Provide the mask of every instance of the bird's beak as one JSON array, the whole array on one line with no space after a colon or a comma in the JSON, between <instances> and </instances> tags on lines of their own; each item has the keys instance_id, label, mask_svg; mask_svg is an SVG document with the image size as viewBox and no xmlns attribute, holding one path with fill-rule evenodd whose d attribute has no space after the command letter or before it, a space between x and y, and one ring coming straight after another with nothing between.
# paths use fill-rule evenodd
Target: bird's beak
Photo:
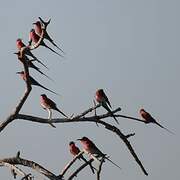
<instances>
[{"instance_id":1,"label":"bird's beak","mask_svg":"<svg viewBox=\"0 0 180 180\"><path fill-rule=\"evenodd\" d=\"M20 74L22 72L16 72L16 74Z\"/></svg>"},{"instance_id":2,"label":"bird's beak","mask_svg":"<svg viewBox=\"0 0 180 180\"><path fill-rule=\"evenodd\" d=\"M31 23L34 25L36 25L36 23Z\"/></svg>"},{"instance_id":3,"label":"bird's beak","mask_svg":"<svg viewBox=\"0 0 180 180\"><path fill-rule=\"evenodd\" d=\"M18 55L18 52L17 52L12 53Z\"/></svg>"},{"instance_id":4,"label":"bird's beak","mask_svg":"<svg viewBox=\"0 0 180 180\"><path fill-rule=\"evenodd\" d=\"M77 139L79 141L83 139Z\"/></svg>"}]
</instances>

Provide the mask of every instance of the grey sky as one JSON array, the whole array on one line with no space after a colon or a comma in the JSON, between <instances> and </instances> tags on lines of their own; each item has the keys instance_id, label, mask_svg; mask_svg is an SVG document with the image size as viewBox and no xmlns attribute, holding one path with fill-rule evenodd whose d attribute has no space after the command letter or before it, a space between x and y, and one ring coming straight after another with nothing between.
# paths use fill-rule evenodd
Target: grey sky
<instances>
[{"instance_id":1,"label":"grey sky","mask_svg":"<svg viewBox=\"0 0 180 180\"><path fill-rule=\"evenodd\" d=\"M51 17L52 21L48 28L50 33L67 54L65 59L60 58L43 47L34 51L35 55L45 62L50 67L50 71L43 70L57 82L52 82L31 70L32 76L48 87L60 93L61 97L45 92L50 97L54 100L66 114L79 113L91 106L96 88L103 88L111 101L113 108L120 106L123 114L139 117L138 110L143 107L157 118L159 122L173 131L177 135L173 135L154 125L146 125L121 118L119 128L125 133L135 132L136 136L131 138L130 140L141 160L149 173L149 177L145 177L123 143L113 134L91 123L81 124L58 124L56 130L47 125L35 124L30 122L16 121L10 124L0 135L1 148L0 158L12 156L20 149L22 156L40 163L57 174L71 158L68 149L69 142L85 135L89 137L106 153L122 167L121 171L107 162L103 167L102 178L104 180L120 178L128 180L137 179L141 180L145 178L149 180L160 179L166 180L171 179L178 179L179 175L180 148L179 139L179 98L180 86L178 80L180 76L180 55L179 50L180 46L179 1L157 0L108 0L67 0L41 1L6 0L1 2L0 9L1 32L0 36L1 40L1 65L0 69L1 97L0 105L1 109L0 118L4 120L16 104L24 91L24 84L15 73L22 68L14 54L16 50L15 41L19 37L28 42L28 34L33 22L40 16L46 19ZM35 87L21 112L46 117L47 113L39 106L39 95L45 91ZM78 179L95 179L88 169L79 174ZM13 179L7 169L0 168L0 179ZM60 114L53 112L54 118ZM106 121L114 123L111 118ZM98 112L105 112L102 108Z\"/></svg>"}]
</instances>

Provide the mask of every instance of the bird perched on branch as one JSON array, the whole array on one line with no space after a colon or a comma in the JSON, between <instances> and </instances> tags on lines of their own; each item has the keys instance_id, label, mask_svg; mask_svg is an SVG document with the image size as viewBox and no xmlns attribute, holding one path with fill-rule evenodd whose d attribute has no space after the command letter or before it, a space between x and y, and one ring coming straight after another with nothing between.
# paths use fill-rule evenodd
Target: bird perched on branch
<instances>
[{"instance_id":1,"label":"bird perched on branch","mask_svg":"<svg viewBox=\"0 0 180 180\"><path fill-rule=\"evenodd\" d=\"M141 117L143 118L144 122L144 123L149 124L147 123L152 123L156 124L162 128L173 134L175 133L171 132L171 131L160 124L152 117L150 113L146 112L144 109L140 109L139 112Z\"/></svg>"},{"instance_id":2,"label":"bird perched on branch","mask_svg":"<svg viewBox=\"0 0 180 180\"><path fill-rule=\"evenodd\" d=\"M37 61L39 63L48 69L48 67L38 59L34 56L29 47L30 46L26 46L23 42L22 39L18 38L16 41L16 45L18 50L19 50L19 56L23 56L23 54L21 54L21 51L23 47L24 49L23 50L25 55L27 55L31 57Z\"/></svg>"},{"instance_id":3,"label":"bird perched on branch","mask_svg":"<svg viewBox=\"0 0 180 180\"><path fill-rule=\"evenodd\" d=\"M29 34L29 45L31 45L33 43L38 43L38 42L40 38L41 37L37 34L36 33L34 29L31 29L30 33ZM63 57L63 56L48 46L47 46L43 40L40 42L40 45L46 47L47 48L58 55L62 57Z\"/></svg>"},{"instance_id":4,"label":"bird perched on branch","mask_svg":"<svg viewBox=\"0 0 180 180\"><path fill-rule=\"evenodd\" d=\"M68 118L68 116L62 112L62 111L58 109L56 103L50 99L44 94L41 94L40 99L40 103L43 108L48 111L49 115L48 119L50 119L51 121L52 117L52 111L50 110L55 110L62 114L64 117Z\"/></svg>"},{"instance_id":5,"label":"bird perched on branch","mask_svg":"<svg viewBox=\"0 0 180 180\"><path fill-rule=\"evenodd\" d=\"M103 89L98 89L96 92L95 97L96 101L102 105L111 115L113 117L117 124L119 124L118 120L116 118L110 109L111 107L111 105L108 98L104 92Z\"/></svg>"},{"instance_id":6,"label":"bird perched on branch","mask_svg":"<svg viewBox=\"0 0 180 180\"><path fill-rule=\"evenodd\" d=\"M75 144L72 140L69 144L69 149L71 154L74 156L78 155L81 151L80 150ZM90 164L92 163L90 163L86 160L82 154L79 156L79 159L81 159L86 163L88 163L94 175L94 169L92 165Z\"/></svg>"},{"instance_id":7,"label":"bird perched on branch","mask_svg":"<svg viewBox=\"0 0 180 180\"><path fill-rule=\"evenodd\" d=\"M117 167L121 169L121 167L115 163L108 157L107 156L107 155L101 152L97 147L90 139L86 137L82 137L81 139L76 139L80 141L82 145L85 152L89 154L95 156L93 157L98 158L100 157L104 159L106 159L110 162Z\"/></svg>"},{"instance_id":8,"label":"bird perched on branch","mask_svg":"<svg viewBox=\"0 0 180 180\"><path fill-rule=\"evenodd\" d=\"M37 22L33 23L36 34L39 34L37 35L41 36L43 24L39 21L35 21ZM47 31L48 30L44 30L44 39L47 39L49 41L63 53L65 52L58 46L57 45L54 41L49 35ZM49 25L50 21L50 19L48 22Z\"/></svg>"},{"instance_id":9,"label":"bird perched on branch","mask_svg":"<svg viewBox=\"0 0 180 180\"><path fill-rule=\"evenodd\" d=\"M58 95L59 95L59 94L45 87L39 83L33 78L30 76L29 75L29 80L31 85L39 86L40 87L55 94ZM19 71L21 72L16 72L16 74L20 74L21 78L25 81L27 81L27 76L25 72L23 71Z\"/></svg>"},{"instance_id":10,"label":"bird perched on branch","mask_svg":"<svg viewBox=\"0 0 180 180\"><path fill-rule=\"evenodd\" d=\"M40 68L39 69L36 65L32 64L34 63L32 62L37 60L33 59L30 60L25 54L21 55L20 51L13 53L16 54L20 62L22 63L26 62L29 68L35 69L37 71L41 74L45 76L49 79L53 81L52 79L41 71Z\"/></svg>"}]
</instances>

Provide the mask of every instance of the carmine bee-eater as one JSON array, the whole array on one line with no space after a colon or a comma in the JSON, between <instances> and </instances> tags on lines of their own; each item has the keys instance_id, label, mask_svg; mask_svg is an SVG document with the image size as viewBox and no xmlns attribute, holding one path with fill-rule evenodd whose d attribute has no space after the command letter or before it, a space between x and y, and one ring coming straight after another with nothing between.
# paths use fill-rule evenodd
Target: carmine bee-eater
<instances>
[{"instance_id":1,"label":"carmine bee-eater","mask_svg":"<svg viewBox=\"0 0 180 180\"><path fill-rule=\"evenodd\" d=\"M108 157L107 156L107 155L101 152L97 147L90 139L86 137L82 137L81 139L76 139L80 141L82 145L85 152L91 155L92 155L97 158L102 157L104 159L106 159L110 162L117 167L121 169L121 167L115 163Z\"/></svg>"},{"instance_id":2,"label":"carmine bee-eater","mask_svg":"<svg viewBox=\"0 0 180 180\"><path fill-rule=\"evenodd\" d=\"M45 87L39 83L33 78L30 76L29 77L29 78L31 85L39 86L40 87L55 94L58 95L59 95L59 94ZM25 72L23 71L19 71L21 72L16 72L16 74L20 74L21 78L25 81L27 81L27 77Z\"/></svg>"},{"instance_id":3,"label":"carmine bee-eater","mask_svg":"<svg viewBox=\"0 0 180 180\"><path fill-rule=\"evenodd\" d=\"M78 155L80 153L80 149L77 147L73 141L72 140L69 144L69 149L71 154L74 156ZM94 169L92 165L91 164L90 162L89 164L88 162L84 157L82 154L79 156L79 159L81 159L85 162L88 163L93 173L94 175Z\"/></svg>"},{"instance_id":4,"label":"carmine bee-eater","mask_svg":"<svg viewBox=\"0 0 180 180\"><path fill-rule=\"evenodd\" d=\"M57 111L67 118L69 117L63 113L63 112L58 109L56 103L50 99L44 94L41 94L40 99L40 103L43 108L48 111L49 115L48 119L49 118L51 121L52 117L52 111L50 110L56 110Z\"/></svg>"},{"instance_id":5,"label":"carmine bee-eater","mask_svg":"<svg viewBox=\"0 0 180 180\"><path fill-rule=\"evenodd\" d=\"M156 124L162 128L173 134L175 133L171 132L171 131L160 124L152 117L150 113L146 112L144 109L140 109L139 112L141 116L144 120L144 123L149 124L147 123L152 123Z\"/></svg>"},{"instance_id":6,"label":"carmine bee-eater","mask_svg":"<svg viewBox=\"0 0 180 180\"><path fill-rule=\"evenodd\" d=\"M95 97L96 101L102 105L111 115L113 117L117 124L119 124L118 120L116 118L110 109L111 107L111 105L108 98L104 92L103 89L98 89L96 92Z\"/></svg>"},{"instance_id":7,"label":"carmine bee-eater","mask_svg":"<svg viewBox=\"0 0 180 180\"><path fill-rule=\"evenodd\" d=\"M27 46L23 43L22 39L18 38L16 41L16 45L18 50L19 50L20 52L21 48L26 48L24 52L25 52L25 54L31 57L41 64L42 65L48 69L48 67L33 55L34 54L30 51L29 46Z\"/></svg>"},{"instance_id":8,"label":"carmine bee-eater","mask_svg":"<svg viewBox=\"0 0 180 180\"><path fill-rule=\"evenodd\" d=\"M41 36L42 30L42 23L39 21L34 22L36 23L32 23L34 24L35 32L40 36ZM56 45L58 44L55 44L53 39L49 36L48 32L45 30L44 34L44 38L48 40L49 41L62 52L64 53L64 51L58 46Z\"/></svg>"},{"instance_id":9,"label":"carmine bee-eater","mask_svg":"<svg viewBox=\"0 0 180 180\"><path fill-rule=\"evenodd\" d=\"M31 29L31 30L29 34L29 44L30 46L32 42L35 43L37 43L39 41L40 37L38 34L37 35L34 29ZM47 48L58 55L62 57L63 57L63 56L51 48L45 44L43 40L42 40L40 44L42 46L46 47Z\"/></svg>"},{"instance_id":10,"label":"carmine bee-eater","mask_svg":"<svg viewBox=\"0 0 180 180\"><path fill-rule=\"evenodd\" d=\"M18 58L21 63L25 63L23 62L26 61L29 68L35 69L37 71L41 74L45 76L49 79L53 81L52 79L41 71L40 68L39 68L33 64L33 61L37 61L34 59L30 60L26 55L21 56L21 55L20 51L13 53L16 54Z\"/></svg>"}]
</instances>

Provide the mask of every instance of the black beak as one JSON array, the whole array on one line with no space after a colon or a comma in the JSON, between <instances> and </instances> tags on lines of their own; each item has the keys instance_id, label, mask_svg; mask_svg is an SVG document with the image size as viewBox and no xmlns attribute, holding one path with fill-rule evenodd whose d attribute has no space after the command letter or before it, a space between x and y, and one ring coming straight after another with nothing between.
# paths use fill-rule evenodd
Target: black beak
<instances>
[{"instance_id":1,"label":"black beak","mask_svg":"<svg viewBox=\"0 0 180 180\"><path fill-rule=\"evenodd\" d=\"M77 139L79 141L83 139Z\"/></svg>"},{"instance_id":2,"label":"black beak","mask_svg":"<svg viewBox=\"0 0 180 180\"><path fill-rule=\"evenodd\" d=\"M16 72L16 74L21 74L21 72Z\"/></svg>"}]
</instances>

